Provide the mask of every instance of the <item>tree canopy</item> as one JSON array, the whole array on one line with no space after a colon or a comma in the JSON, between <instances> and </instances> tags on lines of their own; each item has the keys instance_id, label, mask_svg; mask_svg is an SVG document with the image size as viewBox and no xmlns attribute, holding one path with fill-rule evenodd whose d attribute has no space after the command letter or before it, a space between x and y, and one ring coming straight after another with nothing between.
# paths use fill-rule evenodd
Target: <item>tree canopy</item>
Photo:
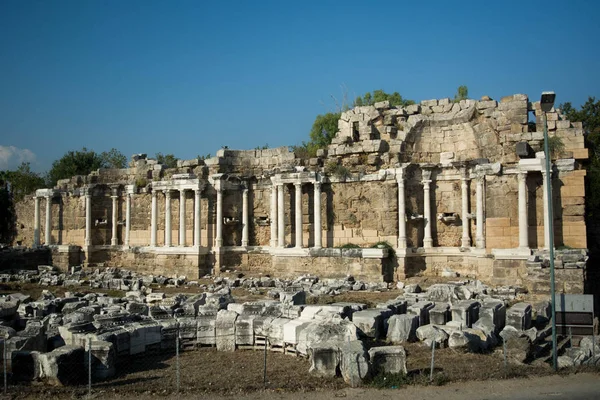
<instances>
[{"instance_id":1,"label":"tree canopy","mask_svg":"<svg viewBox=\"0 0 600 400\"><path fill-rule=\"evenodd\" d=\"M173 155L174 154L168 154L164 155L160 152L155 154L156 161L166 166L166 168L176 168L177 164L178 158Z\"/></svg>"},{"instance_id":2,"label":"tree canopy","mask_svg":"<svg viewBox=\"0 0 600 400\"><path fill-rule=\"evenodd\" d=\"M365 93L362 97L360 96L357 97L354 102L354 106L366 106L373 105L378 102L389 101L391 106L406 106L416 103L412 100L404 99L398 92L394 92L390 94L380 89Z\"/></svg>"},{"instance_id":3,"label":"tree canopy","mask_svg":"<svg viewBox=\"0 0 600 400\"><path fill-rule=\"evenodd\" d=\"M44 178L31 170L29 162L24 162L15 170L0 171L0 181L2 181L4 187L9 188L10 193L15 201L21 200L24 196L34 192L36 189L43 188L46 183Z\"/></svg>"},{"instance_id":4,"label":"tree canopy","mask_svg":"<svg viewBox=\"0 0 600 400\"><path fill-rule=\"evenodd\" d=\"M458 102L459 101L468 99L468 88L466 85L462 85L457 88L457 92L454 97L454 102Z\"/></svg>"},{"instance_id":5,"label":"tree canopy","mask_svg":"<svg viewBox=\"0 0 600 400\"><path fill-rule=\"evenodd\" d=\"M53 162L52 166L48 173L47 179L50 186L56 185L57 181L61 179L66 179L76 175L86 175L95 170L102 168L124 168L126 163L126 157L117 150L113 148L108 152L104 152L99 154L84 147L81 150L69 151L59 159Z\"/></svg>"}]
</instances>

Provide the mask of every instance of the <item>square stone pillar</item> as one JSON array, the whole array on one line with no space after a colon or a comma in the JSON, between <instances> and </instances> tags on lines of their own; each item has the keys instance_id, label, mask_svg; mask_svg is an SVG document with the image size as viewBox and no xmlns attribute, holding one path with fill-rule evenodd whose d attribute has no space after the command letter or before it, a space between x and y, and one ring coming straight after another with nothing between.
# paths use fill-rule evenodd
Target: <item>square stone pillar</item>
<instances>
[{"instance_id":1,"label":"square stone pillar","mask_svg":"<svg viewBox=\"0 0 600 400\"><path fill-rule=\"evenodd\" d=\"M37 248L40 244L40 199L36 194L34 197L34 231L33 246Z\"/></svg>"},{"instance_id":2,"label":"square stone pillar","mask_svg":"<svg viewBox=\"0 0 600 400\"><path fill-rule=\"evenodd\" d=\"M423 248L429 248L433 247L431 223L432 222L431 211L430 185L432 181L431 178L432 171L428 169L422 169L422 181L424 193L424 231Z\"/></svg>"},{"instance_id":3,"label":"square stone pillar","mask_svg":"<svg viewBox=\"0 0 600 400\"><path fill-rule=\"evenodd\" d=\"M322 239L321 206L321 182L314 182L314 219L314 248L322 248Z\"/></svg>"},{"instance_id":4,"label":"square stone pillar","mask_svg":"<svg viewBox=\"0 0 600 400\"><path fill-rule=\"evenodd\" d=\"M46 202L46 209L45 232L45 244L46 246L51 245L51 233L52 225L51 221L52 205L52 196L50 195L45 196Z\"/></svg>"},{"instance_id":5,"label":"square stone pillar","mask_svg":"<svg viewBox=\"0 0 600 400\"><path fill-rule=\"evenodd\" d=\"M484 189L485 175L481 175L476 178L476 219L476 248L485 248L486 246L485 238L484 233Z\"/></svg>"},{"instance_id":6,"label":"square stone pillar","mask_svg":"<svg viewBox=\"0 0 600 400\"><path fill-rule=\"evenodd\" d=\"M542 170L543 184L543 199L544 221L544 249L549 250L550 246L550 232L549 225L550 227L549 212L548 214L549 208L549 203L550 199L548 199L547 178L546 174L548 173L544 170Z\"/></svg>"},{"instance_id":7,"label":"square stone pillar","mask_svg":"<svg viewBox=\"0 0 600 400\"><path fill-rule=\"evenodd\" d=\"M277 216L278 227L277 231L278 235L278 242L277 246L281 248L285 247L285 224L284 201L284 184L277 184L277 196L278 202L277 206L278 218Z\"/></svg>"},{"instance_id":8,"label":"square stone pillar","mask_svg":"<svg viewBox=\"0 0 600 400\"><path fill-rule=\"evenodd\" d=\"M529 249L528 227L527 192L526 182L527 178L527 171L520 171L518 174L518 202L519 224L519 248L524 249Z\"/></svg>"},{"instance_id":9,"label":"square stone pillar","mask_svg":"<svg viewBox=\"0 0 600 400\"><path fill-rule=\"evenodd\" d=\"M222 196L223 196L222 189L220 186L220 181L215 182L217 185L216 190L217 194L216 211L216 231L215 246L219 248L222 247L223 240L222 239L223 222L222 201L223 203Z\"/></svg>"},{"instance_id":10,"label":"square stone pillar","mask_svg":"<svg viewBox=\"0 0 600 400\"><path fill-rule=\"evenodd\" d=\"M168 189L165 192L165 247L172 247L172 226L171 221L172 223L171 216L171 197L172 191Z\"/></svg>"},{"instance_id":11,"label":"square stone pillar","mask_svg":"<svg viewBox=\"0 0 600 400\"><path fill-rule=\"evenodd\" d=\"M111 246L116 246L118 243L117 231L118 221L117 222L118 212L117 208L118 202L118 189L114 188L116 189L112 189L112 193L111 197L112 201L112 214L111 225L112 229L111 236Z\"/></svg>"},{"instance_id":12,"label":"square stone pillar","mask_svg":"<svg viewBox=\"0 0 600 400\"><path fill-rule=\"evenodd\" d=\"M274 183L273 178L271 178L272 182L271 190L270 203L270 231L271 236L270 243L270 247L277 247L277 238L278 240L277 231L278 218L277 215L277 185Z\"/></svg>"},{"instance_id":13,"label":"square stone pillar","mask_svg":"<svg viewBox=\"0 0 600 400\"><path fill-rule=\"evenodd\" d=\"M157 243L157 223L158 215L157 200L157 196L158 190L152 189L151 218L151 234L150 247L156 247Z\"/></svg>"},{"instance_id":14,"label":"square stone pillar","mask_svg":"<svg viewBox=\"0 0 600 400\"><path fill-rule=\"evenodd\" d=\"M303 183L299 182L294 183L295 191L295 248L301 248L303 243L302 242L302 184Z\"/></svg>"},{"instance_id":15,"label":"square stone pillar","mask_svg":"<svg viewBox=\"0 0 600 400\"><path fill-rule=\"evenodd\" d=\"M462 217L462 230L461 247L468 248L466 247L471 247L471 240L469 230L469 180L467 175L467 171L465 168L463 171L463 175L461 179L461 193L462 211L461 209Z\"/></svg>"},{"instance_id":16,"label":"square stone pillar","mask_svg":"<svg viewBox=\"0 0 600 400\"><path fill-rule=\"evenodd\" d=\"M404 249L407 247L406 230L406 217L405 194L404 168L396 168L396 177L398 189L398 240L397 247L400 249Z\"/></svg>"},{"instance_id":17,"label":"square stone pillar","mask_svg":"<svg viewBox=\"0 0 600 400\"><path fill-rule=\"evenodd\" d=\"M179 194L180 194L179 205L179 246L182 247L186 246L186 224L185 217L186 219L185 189L180 189Z\"/></svg>"},{"instance_id":18,"label":"square stone pillar","mask_svg":"<svg viewBox=\"0 0 600 400\"><path fill-rule=\"evenodd\" d=\"M195 189L194 192L194 247L200 247L201 245L201 189Z\"/></svg>"},{"instance_id":19,"label":"square stone pillar","mask_svg":"<svg viewBox=\"0 0 600 400\"><path fill-rule=\"evenodd\" d=\"M248 245L249 221L248 199L248 195L249 191L248 188L243 188L242 197L242 233L241 246L247 247Z\"/></svg>"}]
</instances>

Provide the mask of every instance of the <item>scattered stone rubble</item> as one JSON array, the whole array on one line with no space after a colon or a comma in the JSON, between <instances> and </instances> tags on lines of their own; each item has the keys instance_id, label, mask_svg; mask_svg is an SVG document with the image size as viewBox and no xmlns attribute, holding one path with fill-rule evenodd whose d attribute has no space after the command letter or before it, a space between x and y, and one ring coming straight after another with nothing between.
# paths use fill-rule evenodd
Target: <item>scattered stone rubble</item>
<instances>
[{"instance_id":1,"label":"scattered stone rubble","mask_svg":"<svg viewBox=\"0 0 600 400\"><path fill-rule=\"evenodd\" d=\"M122 290L126 292L123 298L97 293L82 294L68 291L64 297L57 297L45 289L39 299L17 293L0 298L0 335L6 348L13 380L38 380L53 384L67 384L84 379L86 352L92 350L92 379L107 379L114 376L119 363L131 356L175 349L177 334L183 349L214 345L218 351L234 351L238 349L262 349L310 357L310 371L321 376L341 376L350 386L357 386L370 376L381 372L406 373L406 354L403 343L419 341L428 346L449 347L468 352L488 352L504 340L512 362L529 362L548 349L549 323L549 303L531 304L520 302L508 307L508 300L515 300L519 288L492 289L478 281L460 281L432 285L425 292L417 285L406 285L402 295L369 309L364 304L337 302L326 305L306 305L306 296L367 289L386 290L385 285L354 281L351 277L341 280L320 280L315 276L304 276L294 280L238 277L234 279L215 277L210 285L189 282L183 277L174 278L143 276L125 270L109 269L88 273L74 267L70 274L62 274L47 266L40 266L38 271L24 271L0 276L3 281L35 282L41 285L85 285L89 287ZM563 367L587 363L599 364L600 344L584 337L579 348L568 349L558 360ZM272 299L237 304L231 294L232 287L242 287L252 291L266 287ZM150 288L153 283L170 286L194 284L205 291L198 294L180 294L169 297Z\"/></svg>"}]
</instances>

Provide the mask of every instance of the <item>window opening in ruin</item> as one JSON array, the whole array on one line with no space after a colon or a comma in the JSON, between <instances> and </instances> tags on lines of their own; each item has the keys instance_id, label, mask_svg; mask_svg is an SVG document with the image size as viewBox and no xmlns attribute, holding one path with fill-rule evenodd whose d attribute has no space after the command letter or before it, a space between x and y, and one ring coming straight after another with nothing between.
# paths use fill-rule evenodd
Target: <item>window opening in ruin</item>
<instances>
[{"instance_id":1,"label":"window opening in ruin","mask_svg":"<svg viewBox=\"0 0 600 400\"><path fill-rule=\"evenodd\" d=\"M353 142L358 142L360 138L359 129L359 122L353 122L352 125L352 138Z\"/></svg>"},{"instance_id":2,"label":"window opening in ruin","mask_svg":"<svg viewBox=\"0 0 600 400\"><path fill-rule=\"evenodd\" d=\"M528 132L536 132L537 130L537 126L536 128L537 123L537 119L535 113L533 110L528 112Z\"/></svg>"}]
</instances>

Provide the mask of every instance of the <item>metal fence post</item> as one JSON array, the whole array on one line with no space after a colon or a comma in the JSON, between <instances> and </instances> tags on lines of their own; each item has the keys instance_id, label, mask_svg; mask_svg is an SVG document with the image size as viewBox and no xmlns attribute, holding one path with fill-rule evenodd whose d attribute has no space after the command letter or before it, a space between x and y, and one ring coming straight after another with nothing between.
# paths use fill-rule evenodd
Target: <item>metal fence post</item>
<instances>
[{"instance_id":1,"label":"metal fence post","mask_svg":"<svg viewBox=\"0 0 600 400\"><path fill-rule=\"evenodd\" d=\"M506 370L508 368L507 361L507 348L506 341L503 337L502 340L503 344L503 348L504 366Z\"/></svg>"},{"instance_id":2,"label":"metal fence post","mask_svg":"<svg viewBox=\"0 0 600 400\"><path fill-rule=\"evenodd\" d=\"M431 358L430 377L430 381L433 381L434 366L435 354L435 348L436 346L435 341L435 337L432 341L432 354Z\"/></svg>"},{"instance_id":3,"label":"metal fence post","mask_svg":"<svg viewBox=\"0 0 600 400\"><path fill-rule=\"evenodd\" d=\"M88 338L88 396L91 396L92 374L92 339L90 335Z\"/></svg>"},{"instance_id":4,"label":"metal fence post","mask_svg":"<svg viewBox=\"0 0 600 400\"><path fill-rule=\"evenodd\" d=\"M267 344L268 340L266 336L265 338L264 353L264 359L263 378L263 384L266 388L267 382Z\"/></svg>"},{"instance_id":5,"label":"metal fence post","mask_svg":"<svg viewBox=\"0 0 600 400\"><path fill-rule=\"evenodd\" d=\"M7 344L8 334L7 334L4 339L3 348L3 368L4 388L4 393L6 396L7 392L7 350L6 348Z\"/></svg>"},{"instance_id":6,"label":"metal fence post","mask_svg":"<svg viewBox=\"0 0 600 400\"><path fill-rule=\"evenodd\" d=\"M176 392L179 393L180 389L180 361L179 357L180 349L179 350L180 344L180 329L178 326L177 330L176 339Z\"/></svg>"}]
</instances>

